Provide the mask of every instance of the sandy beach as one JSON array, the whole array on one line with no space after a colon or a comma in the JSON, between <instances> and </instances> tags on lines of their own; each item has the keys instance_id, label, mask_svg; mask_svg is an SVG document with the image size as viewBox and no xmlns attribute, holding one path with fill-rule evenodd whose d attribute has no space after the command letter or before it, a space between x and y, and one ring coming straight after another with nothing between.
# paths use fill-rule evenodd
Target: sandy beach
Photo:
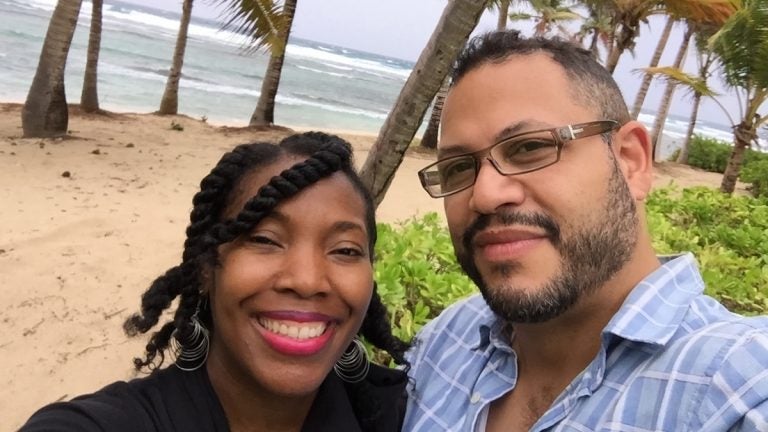
<instances>
[{"instance_id":1,"label":"sandy beach","mask_svg":"<svg viewBox=\"0 0 768 432\"><path fill-rule=\"evenodd\" d=\"M277 140L290 132L281 130L261 131L224 128L183 116L163 117L147 114L82 115L75 108L70 116L70 136L62 140L21 139L20 105L0 104L0 226L0 288L2 292L0 356L4 365L0 381L0 430L12 430L20 426L34 410L45 404L95 390L112 381L133 377L131 358L143 352L144 338L127 339L120 325L139 306L139 297L153 278L178 261L191 202L200 180L224 152L240 143L257 140ZM404 161L378 213L379 221L394 222L431 211L442 212L442 201L430 199L420 188L415 172L431 160L430 155L410 154ZM720 175L702 172L674 164L660 164L655 184L719 185ZM355 146L357 163L361 165L375 137L362 135L341 134ZM172 121L182 126L184 131L171 130Z\"/></svg>"}]
</instances>

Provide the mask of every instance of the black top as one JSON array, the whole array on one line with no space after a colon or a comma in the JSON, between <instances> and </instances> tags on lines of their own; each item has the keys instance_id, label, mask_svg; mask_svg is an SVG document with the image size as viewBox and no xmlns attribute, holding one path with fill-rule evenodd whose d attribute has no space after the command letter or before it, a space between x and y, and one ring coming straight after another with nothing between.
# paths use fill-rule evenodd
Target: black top
<instances>
[{"instance_id":1,"label":"black top","mask_svg":"<svg viewBox=\"0 0 768 432\"><path fill-rule=\"evenodd\" d=\"M51 404L37 411L19 431L23 432L41 431L128 432L145 431L164 432L175 431L228 432L229 428L225 414L209 380L205 366L193 372L184 372L173 366L155 372L149 376L126 382L120 381L107 386L95 393L78 397L70 401ZM365 380L359 384L348 384L342 381L332 371L323 382L302 428L303 432L335 431L367 431L386 432L399 430L404 413L406 376L402 371L385 368L372 364ZM366 411L374 410L373 418L363 419L363 414L356 412L352 402L363 398L371 402Z\"/></svg>"}]
</instances>

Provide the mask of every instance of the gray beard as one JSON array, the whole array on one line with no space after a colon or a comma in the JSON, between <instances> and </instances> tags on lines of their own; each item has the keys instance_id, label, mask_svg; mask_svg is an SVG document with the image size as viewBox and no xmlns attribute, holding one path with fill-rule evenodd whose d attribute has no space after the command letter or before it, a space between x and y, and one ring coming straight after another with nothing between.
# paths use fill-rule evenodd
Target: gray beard
<instances>
[{"instance_id":1,"label":"gray beard","mask_svg":"<svg viewBox=\"0 0 768 432\"><path fill-rule=\"evenodd\" d=\"M636 243L638 226L637 208L624 178L615 166L608 185L607 200L592 224L574 228L573 234L567 238L562 238L560 228L549 216L540 213L528 214L509 212L493 216L503 225L515 224L533 226L544 229L553 245L560 254L560 272L540 287L522 287L506 282L491 286L486 283L475 263L472 239L480 231L490 224L491 216L481 215L465 232L462 238L462 248L456 247L458 263L479 288L487 304L500 318L510 323L535 323L546 322L563 314L581 298L594 292L617 273L629 261ZM520 264L514 262L493 266L490 271L506 279L519 270Z\"/></svg>"}]
</instances>

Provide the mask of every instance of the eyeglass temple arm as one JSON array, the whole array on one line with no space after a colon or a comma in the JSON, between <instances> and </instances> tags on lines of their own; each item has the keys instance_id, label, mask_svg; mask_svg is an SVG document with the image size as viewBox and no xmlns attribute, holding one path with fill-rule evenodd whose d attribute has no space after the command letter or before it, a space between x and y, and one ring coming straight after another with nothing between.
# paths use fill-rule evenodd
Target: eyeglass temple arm
<instances>
[{"instance_id":1,"label":"eyeglass temple arm","mask_svg":"<svg viewBox=\"0 0 768 432\"><path fill-rule=\"evenodd\" d=\"M602 121L598 121L567 126L558 130L561 139L566 140L574 140L583 137L595 135L607 132L618 126L617 122L610 120L604 120Z\"/></svg>"}]
</instances>

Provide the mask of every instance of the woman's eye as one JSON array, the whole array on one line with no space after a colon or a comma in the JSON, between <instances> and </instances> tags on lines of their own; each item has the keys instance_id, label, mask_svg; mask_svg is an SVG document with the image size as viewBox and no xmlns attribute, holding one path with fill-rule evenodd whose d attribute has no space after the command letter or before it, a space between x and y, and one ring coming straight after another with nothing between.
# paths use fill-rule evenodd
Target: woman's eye
<instances>
[{"instance_id":1,"label":"woman's eye","mask_svg":"<svg viewBox=\"0 0 768 432\"><path fill-rule=\"evenodd\" d=\"M248 240L250 243L266 245L273 245L278 246L279 244L275 241L268 237L263 235L262 235L255 234L248 237Z\"/></svg>"}]
</instances>

